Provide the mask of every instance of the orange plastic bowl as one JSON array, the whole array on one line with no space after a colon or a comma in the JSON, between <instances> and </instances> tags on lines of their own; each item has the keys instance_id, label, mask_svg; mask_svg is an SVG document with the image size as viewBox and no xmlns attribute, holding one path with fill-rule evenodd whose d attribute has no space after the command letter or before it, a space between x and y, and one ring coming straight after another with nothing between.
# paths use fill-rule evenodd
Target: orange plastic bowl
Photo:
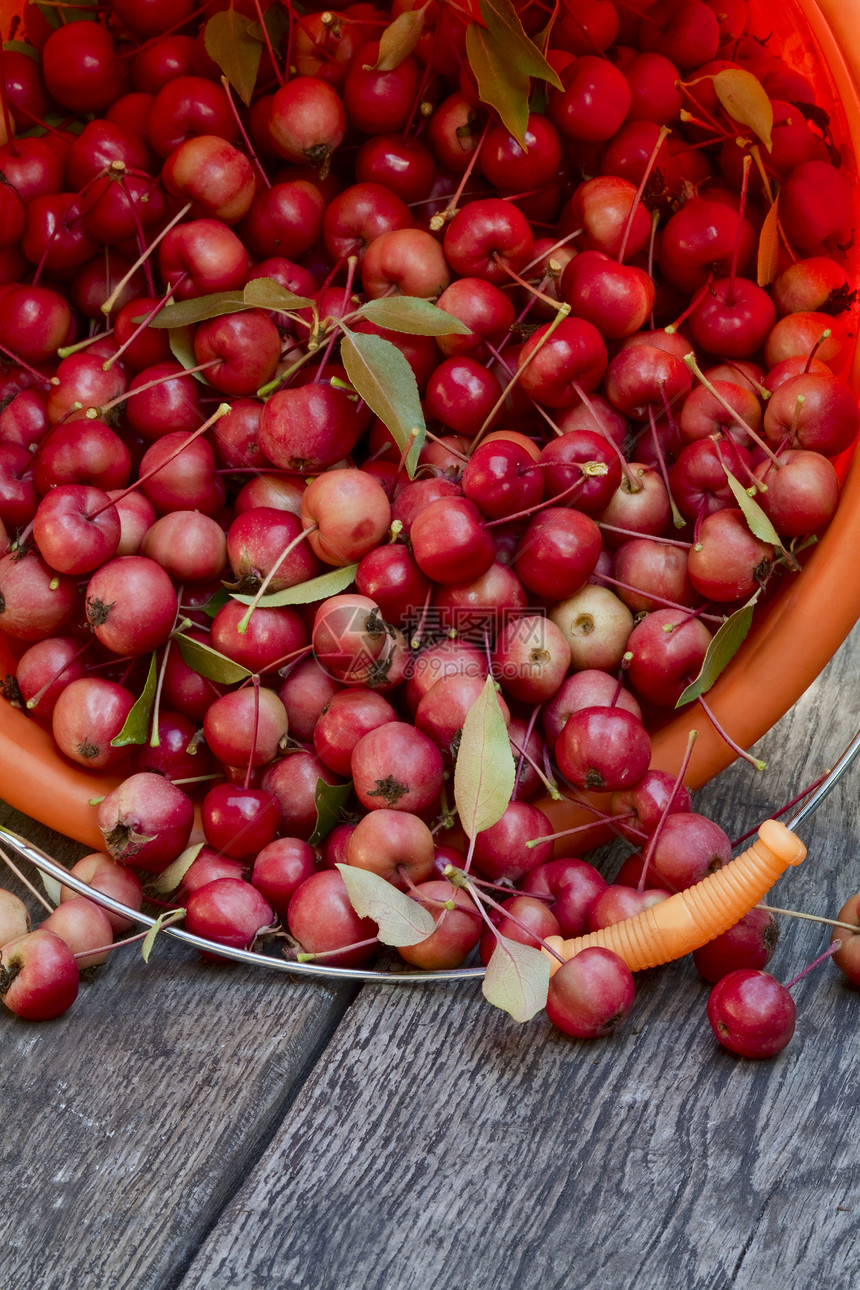
<instances>
[{"instance_id":1,"label":"orange plastic bowl","mask_svg":"<svg viewBox=\"0 0 860 1290\"><path fill-rule=\"evenodd\" d=\"M792 706L847 636L860 614L860 465L855 457L847 471L838 513L799 575L789 579L762 612L743 647L710 692L709 703L721 723L741 746L750 747ZM834 134L843 151L843 164L855 195L855 227L860 230L860 188L857 181L857 158L860 153L860 3L856 0L751 0L758 35L772 37L785 58L815 85L819 102L831 113ZM103 845L90 801L114 788L118 778L92 776L59 756L48 733L0 698L0 795L10 804L53 829L95 848ZM691 727L699 732L686 781L691 787L702 786L735 758L694 704L670 719L654 736L654 766L674 773L680 765ZM594 817L573 803L541 802L557 830L586 822ZM0 676L15 669L14 653L0 632ZM0 0L0 15L6 32L10 15L20 10L20 3ZM855 243L848 264L855 278L860 270L860 252ZM860 391L860 359L855 358L850 378L854 389ZM596 833L581 839L582 849L600 839Z\"/></svg>"}]
</instances>

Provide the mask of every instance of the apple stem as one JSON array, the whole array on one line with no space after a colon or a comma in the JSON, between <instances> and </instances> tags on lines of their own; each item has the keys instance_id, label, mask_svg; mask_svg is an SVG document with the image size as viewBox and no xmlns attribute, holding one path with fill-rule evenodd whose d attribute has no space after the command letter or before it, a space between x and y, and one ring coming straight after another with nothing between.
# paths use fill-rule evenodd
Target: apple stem
<instances>
[{"instance_id":1,"label":"apple stem","mask_svg":"<svg viewBox=\"0 0 860 1290\"><path fill-rule=\"evenodd\" d=\"M582 234L583 228L579 228L561 238L551 245L547 251L543 252L540 256L536 257L524 266L522 272L526 273L537 265L543 260L549 260L553 253L567 245L571 241ZM552 304L557 305L556 300Z\"/></svg>"},{"instance_id":2,"label":"apple stem","mask_svg":"<svg viewBox=\"0 0 860 1290\"><path fill-rule=\"evenodd\" d=\"M560 493L550 498L545 499L529 508L485 522L483 527L487 529L502 524L515 523L549 507L564 506L568 504L568 500L580 489L589 477L607 473L606 463L598 462L593 463L573 463L580 471L579 477L567 488Z\"/></svg>"},{"instance_id":3,"label":"apple stem","mask_svg":"<svg viewBox=\"0 0 860 1290\"><path fill-rule=\"evenodd\" d=\"M623 473L627 480L632 493L642 492L642 486L631 469L620 447L602 423L593 403L588 394L575 378L571 383L572 387L593 420L598 432L605 440L616 455ZM554 427L558 435L562 433L558 427Z\"/></svg>"},{"instance_id":4,"label":"apple stem","mask_svg":"<svg viewBox=\"0 0 860 1290\"><path fill-rule=\"evenodd\" d=\"M598 520L598 527L607 532L621 535L627 537L641 539L645 537L652 541L677 547L686 550L690 550L694 544L678 539L673 539L653 534L645 534L640 531L631 530L611 525Z\"/></svg>"},{"instance_id":5,"label":"apple stem","mask_svg":"<svg viewBox=\"0 0 860 1290\"><path fill-rule=\"evenodd\" d=\"M37 379L40 385L48 382L49 378L44 373L40 372L25 361L17 356L14 352L0 344L0 354L4 355L21 368Z\"/></svg>"},{"instance_id":6,"label":"apple stem","mask_svg":"<svg viewBox=\"0 0 860 1290\"><path fill-rule=\"evenodd\" d=\"M659 211L653 210L651 216L651 227L648 246L647 271L652 280L654 279L655 245L657 231L660 221ZM655 314L653 304L649 317L649 326L652 331L655 327Z\"/></svg>"},{"instance_id":7,"label":"apple stem","mask_svg":"<svg viewBox=\"0 0 860 1290\"><path fill-rule=\"evenodd\" d=\"M169 36L185 27L196 18L204 14L211 6L211 0L205 0L202 4L168 28L140 44L132 44L117 51L117 58L130 58L150 48L165 36ZM55 5L57 0L41 0L43 4Z\"/></svg>"},{"instance_id":8,"label":"apple stem","mask_svg":"<svg viewBox=\"0 0 860 1290\"><path fill-rule=\"evenodd\" d=\"M277 670L282 677L286 675L303 658L309 655L313 652L313 646L308 644L275 661L270 670Z\"/></svg>"},{"instance_id":9,"label":"apple stem","mask_svg":"<svg viewBox=\"0 0 860 1290\"><path fill-rule=\"evenodd\" d=\"M146 237L137 203L129 192L126 182L126 171L114 179L119 185L128 205L134 223L139 253L146 249ZM155 291L150 260L147 256L144 260L142 265L145 278L147 291L151 297Z\"/></svg>"},{"instance_id":10,"label":"apple stem","mask_svg":"<svg viewBox=\"0 0 860 1290\"><path fill-rule=\"evenodd\" d=\"M215 413L193 432L167 457L142 475L114 498L110 500L98 510L88 517L92 521L105 510L122 500L177 457L192 441L199 437L212 425L231 410L230 405L225 403L221 403Z\"/></svg>"},{"instance_id":11,"label":"apple stem","mask_svg":"<svg viewBox=\"0 0 860 1290\"><path fill-rule=\"evenodd\" d=\"M532 938L538 942L540 946L555 957L560 962L564 962L561 956L542 938L537 936L533 930L521 919L513 914L500 903L488 894L485 888L482 892L474 891L475 895L481 903L489 906L511 922L521 930L527 933Z\"/></svg>"},{"instance_id":12,"label":"apple stem","mask_svg":"<svg viewBox=\"0 0 860 1290\"><path fill-rule=\"evenodd\" d=\"M469 451L473 453L477 445L493 423L497 414L502 408L510 392L518 382L522 373L550 339L553 333L559 325L571 312L569 304L560 304L555 316L535 346L516 370L485 419L472 441Z\"/></svg>"},{"instance_id":13,"label":"apple stem","mask_svg":"<svg viewBox=\"0 0 860 1290\"><path fill-rule=\"evenodd\" d=\"M400 137L405 143L409 140L416 114L420 111L423 116L428 116L432 110L432 103L429 112L423 97L431 75L441 33L442 24L438 21L434 27L432 43L428 57L421 60L423 65L421 78L412 103L408 117Z\"/></svg>"},{"instance_id":14,"label":"apple stem","mask_svg":"<svg viewBox=\"0 0 860 1290\"><path fill-rule=\"evenodd\" d=\"M339 338L341 330L346 333L348 324L353 318L360 315L360 310L355 310L353 314L337 320L337 325L331 327L316 373L315 380L321 381L324 369ZM358 255L352 254L347 257L347 275L344 287L344 309L349 304L356 270L358 263ZM320 320L316 318L316 325Z\"/></svg>"},{"instance_id":15,"label":"apple stem","mask_svg":"<svg viewBox=\"0 0 860 1290\"><path fill-rule=\"evenodd\" d=\"M182 598L185 589L183 584L177 588L177 611L171 633L165 644L157 679L155 696L153 702L151 722L150 747L160 747L159 721L160 707L168 658L173 641L175 633L184 629L188 622L184 617L184 611L181 607Z\"/></svg>"},{"instance_id":16,"label":"apple stem","mask_svg":"<svg viewBox=\"0 0 860 1290\"><path fill-rule=\"evenodd\" d=\"M6 87L7 85L5 63L5 42L0 38L0 101L7 140L11 155L15 157L20 155L16 148L16 128L9 105Z\"/></svg>"},{"instance_id":17,"label":"apple stem","mask_svg":"<svg viewBox=\"0 0 860 1290\"><path fill-rule=\"evenodd\" d=\"M786 984L785 988L789 990L821 963L839 951L842 947L843 943L841 939L836 939L829 947L829 948L812 961L806 968L799 973Z\"/></svg>"},{"instance_id":18,"label":"apple stem","mask_svg":"<svg viewBox=\"0 0 860 1290\"><path fill-rule=\"evenodd\" d=\"M706 377L697 364L693 352L685 356L683 360L691 372L716 400L723 409L731 416L733 420L776 465L780 465L777 457L769 446L749 425L731 405L719 392L711 381Z\"/></svg>"},{"instance_id":19,"label":"apple stem","mask_svg":"<svg viewBox=\"0 0 860 1290\"><path fill-rule=\"evenodd\" d=\"M444 211L433 216L429 223L430 232L438 232L452 219L457 212L458 208L457 204L464 191L479 157L490 126L490 116L484 125L478 141L455 191L450 198Z\"/></svg>"},{"instance_id":20,"label":"apple stem","mask_svg":"<svg viewBox=\"0 0 860 1290\"><path fill-rule=\"evenodd\" d=\"M526 842L526 847L530 849L544 842L555 841L592 829L598 821L588 823L575 826L565 830L531 839ZM612 817L604 816L601 822L606 823L632 819L636 817L636 811ZM641 832L642 839L646 837L645 833ZM633 831L640 832L638 829Z\"/></svg>"},{"instance_id":21,"label":"apple stem","mask_svg":"<svg viewBox=\"0 0 860 1290\"><path fill-rule=\"evenodd\" d=\"M657 430L653 406L648 404L648 413L652 442L670 506L674 528L683 529L686 525L686 521L679 511L674 499L671 488L667 466Z\"/></svg>"},{"instance_id":22,"label":"apple stem","mask_svg":"<svg viewBox=\"0 0 860 1290\"><path fill-rule=\"evenodd\" d=\"M54 907L25 876L18 868L6 852L0 847L0 857L16 877L31 894L49 913L53 913Z\"/></svg>"},{"instance_id":23,"label":"apple stem","mask_svg":"<svg viewBox=\"0 0 860 1290\"><path fill-rule=\"evenodd\" d=\"M542 709L543 704L538 704L533 707L527 724L523 739L523 747L527 749L538 716ZM525 762L525 751L519 753L517 764L514 786L511 795L512 799L516 796Z\"/></svg>"},{"instance_id":24,"label":"apple stem","mask_svg":"<svg viewBox=\"0 0 860 1290\"><path fill-rule=\"evenodd\" d=\"M446 451L466 465L469 465L470 457L456 450L449 444L444 442L444 440L427 429L426 434L426 438L441 445Z\"/></svg>"},{"instance_id":25,"label":"apple stem","mask_svg":"<svg viewBox=\"0 0 860 1290\"><path fill-rule=\"evenodd\" d=\"M72 657L63 664L41 688L26 701L26 708L30 710L36 707L43 696L50 687L63 673L70 665L84 654L93 645L95 637L89 640L80 648L76 652Z\"/></svg>"},{"instance_id":26,"label":"apple stem","mask_svg":"<svg viewBox=\"0 0 860 1290\"><path fill-rule=\"evenodd\" d=\"M825 772L777 811L771 814L771 818L778 819L818 788L827 779L827 772ZM734 841L732 846L734 850L749 838L757 834L758 828L753 828Z\"/></svg>"},{"instance_id":27,"label":"apple stem","mask_svg":"<svg viewBox=\"0 0 860 1290\"><path fill-rule=\"evenodd\" d=\"M279 85L283 86L284 78L274 51L266 24L260 0L254 0L257 17L273 72L278 81ZM257 160L251 152L252 159ZM244 129L242 133L244 138Z\"/></svg>"},{"instance_id":28,"label":"apple stem","mask_svg":"<svg viewBox=\"0 0 860 1290\"><path fill-rule=\"evenodd\" d=\"M96 954L111 952L119 948L145 940L152 931L151 927L143 931L109 944L77 952L73 955L77 959L84 958ZM184 918L186 912L184 908L178 909L173 908L170 913L164 916L158 926L158 930L174 924ZM150 903L160 904L160 902L154 901Z\"/></svg>"},{"instance_id":29,"label":"apple stem","mask_svg":"<svg viewBox=\"0 0 860 1290\"><path fill-rule=\"evenodd\" d=\"M238 632L244 635L247 631L251 616L264 596L277 571L288 555L313 533L318 529L319 525L315 523L304 530L287 544L271 567L263 580L245 614L237 625Z\"/></svg>"},{"instance_id":30,"label":"apple stem","mask_svg":"<svg viewBox=\"0 0 860 1290\"><path fill-rule=\"evenodd\" d=\"M512 280L525 289L531 296L529 307L536 300L541 300L557 311L561 306L561 302L547 295L534 285L515 272L502 256L494 251L492 258L495 264L512 278Z\"/></svg>"},{"instance_id":31,"label":"apple stem","mask_svg":"<svg viewBox=\"0 0 860 1290\"><path fill-rule=\"evenodd\" d=\"M110 314L113 310L120 295L127 284L144 261L149 257L164 238L191 210L193 203L187 202L155 237L116 285L107 300L102 302L101 309L103 313Z\"/></svg>"},{"instance_id":32,"label":"apple stem","mask_svg":"<svg viewBox=\"0 0 860 1290\"><path fill-rule=\"evenodd\" d=\"M738 223L730 267L728 291L726 297L726 304L731 307L734 303L735 283L740 249L741 237L743 230L744 213L748 188L750 170L752 161L748 153L743 156L742 167L742 179L738 209Z\"/></svg>"},{"instance_id":33,"label":"apple stem","mask_svg":"<svg viewBox=\"0 0 860 1290\"><path fill-rule=\"evenodd\" d=\"M715 731L736 754L748 762L758 771L763 771L766 767L766 762L756 758L732 739L720 723L702 695L698 695L697 700Z\"/></svg>"},{"instance_id":34,"label":"apple stem","mask_svg":"<svg viewBox=\"0 0 860 1290\"><path fill-rule=\"evenodd\" d=\"M695 292L688 305L681 314L671 323L664 327L665 334L675 335L679 328L694 311L710 289L714 273L710 271L706 280Z\"/></svg>"},{"instance_id":35,"label":"apple stem","mask_svg":"<svg viewBox=\"0 0 860 1290\"><path fill-rule=\"evenodd\" d=\"M645 882L653 853L671 810L675 795L683 783L683 778L688 768L694 746L699 734L693 729L689 731L684 756L670 793L669 793L657 825L650 837L643 851L643 859L642 870L636 889L641 892L645 890Z\"/></svg>"},{"instance_id":36,"label":"apple stem","mask_svg":"<svg viewBox=\"0 0 860 1290\"><path fill-rule=\"evenodd\" d=\"M820 335L812 349L808 358L804 369L804 373L808 373L812 362L817 352L824 342L830 338L832 334L832 330L828 327Z\"/></svg>"},{"instance_id":37,"label":"apple stem","mask_svg":"<svg viewBox=\"0 0 860 1290\"><path fill-rule=\"evenodd\" d=\"M102 366L104 371L108 371L114 363L120 359L122 355L133 342L148 326L152 319L158 315L171 301L174 293L187 275L185 274L170 286L163 296L143 319L132 333L113 355L108 358Z\"/></svg>"},{"instance_id":38,"label":"apple stem","mask_svg":"<svg viewBox=\"0 0 860 1290\"><path fill-rule=\"evenodd\" d=\"M621 581L609 575L595 571L592 576L600 581L625 591L641 595L642 591L631 584ZM654 605L679 611L685 614L689 613L690 607L669 600L663 597L648 593L648 598ZM699 618L721 625L725 620L721 615L701 613ZM639 535L646 540L653 540L645 535Z\"/></svg>"},{"instance_id":39,"label":"apple stem","mask_svg":"<svg viewBox=\"0 0 860 1290\"><path fill-rule=\"evenodd\" d=\"M856 933L860 933L860 926L814 914L776 907L762 902L757 907L782 916L786 916L844 929ZM753 829L753 833L758 831Z\"/></svg>"},{"instance_id":40,"label":"apple stem","mask_svg":"<svg viewBox=\"0 0 860 1290\"><path fill-rule=\"evenodd\" d=\"M70 222L74 220L82 223L83 217L80 207L81 201L91 187L99 180L111 173L111 167L106 167L90 178L73 198L56 222L45 244L43 251L32 278L32 283L35 287L39 282L51 247L61 231L68 229ZM113 163L121 166L122 163Z\"/></svg>"},{"instance_id":41,"label":"apple stem","mask_svg":"<svg viewBox=\"0 0 860 1290\"><path fill-rule=\"evenodd\" d=\"M246 151L257 176L263 183L267 189L272 189L272 183L262 165L245 128L235 104L230 83L226 75L222 75L220 79L238 130L244 143ZM268 46L268 34L265 29L265 25L261 20L261 25L265 33ZM259 11L259 0L255 0L255 2Z\"/></svg>"},{"instance_id":42,"label":"apple stem","mask_svg":"<svg viewBox=\"0 0 860 1290\"><path fill-rule=\"evenodd\" d=\"M245 791L249 790L258 737L259 727L260 679L258 674L254 674L252 680L254 695L254 714L251 744L249 754L248 763L244 779L243 787Z\"/></svg>"},{"instance_id":43,"label":"apple stem","mask_svg":"<svg viewBox=\"0 0 860 1290\"><path fill-rule=\"evenodd\" d=\"M410 641L410 648L415 651L420 647L430 606L431 599L434 591L434 585L431 580L422 606L420 618L416 629Z\"/></svg>"},{"instance_id":44,"label":"apple stem","mask_svg":"<svg viewBox=\"0 0 860 1290\"><path fill-rule=\"evenodd\" d=\"M656 162L658 153L664 142L672 131L665 124L660 127L657 139L652 150L634 197L626 220L617 259L618 265L623 264L626 249L636 212L642 198L646 186Z\"/></svg>"},{"instance_id":45,"label":"apple stem","mask_svg":"<svg viewBox=\"0 0 860 1290\"><path fill-rule=\"evenodd\" d=\"M497 942L501 935L490 919L486 909L485 904L500 912L536 940L538 940L543 948L561 963L565 962L557 951L525 925L515 916L511 914L489 895L479 892L463 871L457 869L451 864L447 864L442 873L454 886L465 890L472 900L485 923L492 932Z\"/></svg>"},{"instance_id":46,"label":"apple stem","mask_svg":"<svg viewBox=\"0 0 860 1290\"><path fill-rule=\"evenodd\" d=\"M132 389L128 389L105 404L97 408L91 407L87 409L86 416L92 420L99 419L116 407L134 397L153 388L163 385L181 375L193 375L207 370L222 363L223 359L219 357L202 364L188 368L184 368L182 373L172 373L161 376Z\"/></svg>"},{"instance_id":47,"label":"apple stem","mask_svg":"<svg viewBox=\"0 0 860 1290\"><path fill-rule=\"evenodd\" d=\"M96 343L107 338L113 334L114 328L111 327L101 332L98 332L72 345L60 347L56 351L58 358L63 359L73 354L84 350Z\"/></svg>"},{"instance_id":48,"label":"apple stem","mask_svg":"<svg viewBox=\"0 0 860 1290\"><path fill-rule=\"evenodd\" d=\"M378 944L378 937L374 936L352 944L334 949L310 953L302 951L297 952L295 956L297 962L304 963L311 962L331 957L338 954L344 954L351 951L363 949Z\"/></svg>"},{"instance_id":49,"label":"apple stem","mask_svg":"<svg viewBox=\"0 0 860 1290\"><path fill-rule=\"evenodd\" d=\"M528 753L525 746L509 733L509 740L513 748L533 769L544 786L551 799L555 801L563 800L562 795L559 791L558 787L551 777L544 773Z\"/></svg>"},{"instance_id":50,"label":"apple stem","mask_svg":"<svg viewBox=\"0 0 860 1290\"><path fill-rule=\"evenodd\" d=\"M257 397L265 400L288 382L297 371L314 356L315 350L307 350L282 373L256 391Z\"/></svg>"},{"instance_id":51,"label":"apple stem","mask_svg":"<svg viewBox=\"0 0 860 1290\"><path fill-rule=\"evenodd\" d=\"M778 202L778 193L775 197L771 184L771 179L763 162L758 144L752 144L750 151L762 181L762 186L769 203L772 209ZM797 263L798 258L789 241L781 222L777 215L776 224L779 238L792 263Z\"/></svg>"},{"instance_id":52,"label":"apple stem","mask_svg":"<svg viewBox=\"0 0 860 1290\"><path fill-rule=\"evenodd\" d=\"M213 772L204 775L185 777L173 779L172 782L177 786L181 786L197 784L217 780L223 780L223 775L218 772Z\"/></svg>"}]
</instances>

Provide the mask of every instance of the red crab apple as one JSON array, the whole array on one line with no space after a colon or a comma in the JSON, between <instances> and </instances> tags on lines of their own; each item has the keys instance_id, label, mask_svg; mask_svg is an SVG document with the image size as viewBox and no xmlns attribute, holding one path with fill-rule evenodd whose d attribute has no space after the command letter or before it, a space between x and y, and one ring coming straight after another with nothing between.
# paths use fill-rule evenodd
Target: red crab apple
<instances>
[{"instance_id":1,"label":"red crab apple","mask_svg":"<svg viewBox=\"0 0 860 1290\"><path fill-rule=\"evenodd\" d=\"M831 938L831 943L838 939L842 941L842 947L833 956L834 962L850 983L856 987L860 987L860 893L856 893L844 904L837 917L840 922L850 924L858 930L852 933L843 927L834 928Z\"/></svg>"},{"instance_id":2,"label":"red crab apple","mask_svg":"<svg viewBox=\"0 0 860 1290\"><path fill-rule=\"evenodd\" d=\"M607 1036L617 1028L630 1012L635 997L632 973L622 959L612 951L599 947L588 947L562 965L551 978L546 1009L549 1020L564 1033L575 1038L594 1038Z\"/></svg>"},{"instance_id":3,"label":"red crab apple","mask_svg":"<svg viewBox=\"0 0 860 1290\"><path fill-rule=\"evenodd\" d=\"M73 952L63 940L51 930L36 929L2 947L0 951L0 998L11 1011L25 1020L48 1020L59 1016L69 1008L77 996L79 985L79 971Z\"/></svg>"},{"instance_id":4,"label":"red crab apple","mask_svg":"<svg viewBox=\"0 0 860 1290\"><path fill-rule=\"evenodd\" d=\"M737 1055L749 1058L764 1058L774 1056L789 1043L794 1033L796 1012L794 1001L788 990L767 972L751 969L739 969L723 977L714 987L709 997L707 1011L712 1030L719 1043Z\"/></svg>"},{"instance_id":5,"label":"red crab apple","mask_svg":"<svg viewBox=\"0 0 860 1290\"><path fill-rule=\"evenodd\" d=\"M106 911L86 897L79 896L57 906L41 924L41 928L55 933L68 945L76 957L79 970L99 965L107 960L113 939L113 929Z\"/></svg>"},{"instance_id":6,"label":"red crab apple","mask_svg":"<svg viewBox=\"0 0 860 1290\"><path fill-rule=\"evenodd\" d=\"M105 797L98 807L98 825L110 854L121 862L152 873L160 873L177 857L187 844L193 824L194 810L192 802L185 793L162 775L151 772L141 772L131 776Z\"/></svg>"},{"instance_id":7,"label":"red crab apple","mask_svg":"<svg viewBox=\"0 0 860 1290\"><path fill-rule=\"evenodd\" d=\"M0 888L0 947L26 934L30 929L30 918L24 902L17 896L4 888Z\"/></svg>"}]
</instances>

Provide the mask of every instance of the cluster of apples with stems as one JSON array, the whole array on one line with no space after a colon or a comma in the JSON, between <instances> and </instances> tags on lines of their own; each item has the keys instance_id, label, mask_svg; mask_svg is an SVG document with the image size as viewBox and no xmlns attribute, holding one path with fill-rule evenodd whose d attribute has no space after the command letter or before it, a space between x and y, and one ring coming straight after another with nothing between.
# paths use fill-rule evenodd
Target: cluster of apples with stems
<instances>
[{"instance_id":1,"label":"cluster of apples with stems","mask_svg":"<svg viewBox=\"0 0 860 1290\"><path fill-rule=\"evenodd\" d=\"M51 728L60 753L79 766L132 773L96 807L106 850L82 861L85 878L140 909L144 889L211 941L244 946L283 934L302 961L368 963L383 940L417 968L450 967L477 950L488 965L484 994L522 1020L542 1007L569 1034L606 1034L630 1010L633 977L615 952L589 947L559 966L555 940L620 922L728 865L732 845L719 827L693 811L682 778L651 769L650 722L679 703L698 703L744 639L758 602L798 570L839 503L838 459L858 435L857 399L841 376L850 352L853 293L842 259L852 235L850 188L811 85L749 31L745 0L691 0L354 4L342 11L253 0L193 6L192 0L111 0L104 8L28 5L25 41L4 46L0 274L0 517L8 537L0 564L0 627L21 653L5 697ZM63 958L64 901L43 928L2 949L0 995L34 1017L63 1010L40 993L54 978L68 1007L80 956L105 952L105 917ZM580 857L552 857L561 839L541 805L611 791L611 807L593 813L638 848L612 885ZM759 971L772 949L773 919L756 910L700 959L706 979L739 964ZM755 1019L759 1047L789 1009L781 986ZM205 844L189 849L197 791ZM856 979L848 942L836 957Z\"/></svg>"}]
</instances>

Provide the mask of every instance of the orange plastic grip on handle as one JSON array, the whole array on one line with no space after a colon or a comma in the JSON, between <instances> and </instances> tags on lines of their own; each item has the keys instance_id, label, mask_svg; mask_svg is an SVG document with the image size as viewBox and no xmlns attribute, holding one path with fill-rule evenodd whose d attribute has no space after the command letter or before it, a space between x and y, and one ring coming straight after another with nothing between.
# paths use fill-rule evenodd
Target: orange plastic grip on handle
<instances>
[{"instance_id":1,"label":"orange plastic grip on handle","mask_svg":"<svg viewBox=\"0 0 860 1290\"><path fill-rule=\"evenodd\" d=\"M806 855L805 845L784 824L768 819L761 826L758 839L742 854L698 883L626 920L583 936L564 941L558 937L548 938L548 942L566 961L584 948L595 946L611 949L625 961L632 971L644 970L677 959L705 944L732 926L758 903L787 867L799 864ZM549 955L552 973L561 965Z\"/></svg>"}]
</instances>

